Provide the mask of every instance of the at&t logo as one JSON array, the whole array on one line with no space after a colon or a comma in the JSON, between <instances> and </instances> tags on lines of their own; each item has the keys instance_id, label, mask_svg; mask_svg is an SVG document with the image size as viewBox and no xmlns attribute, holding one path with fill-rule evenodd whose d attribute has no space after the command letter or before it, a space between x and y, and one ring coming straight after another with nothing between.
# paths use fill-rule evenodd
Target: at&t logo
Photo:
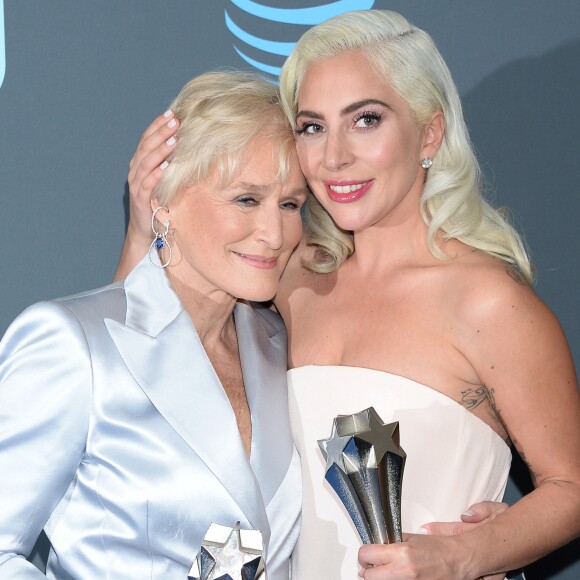
<instances>
[{"instance_id":1,"label":"at&t logo","mask_svg":"<svg viewBox=\"0 0 580 580\"><path fill-rule=\"evenodd\" d=\"M331 2L317 2L317 6L309 6L300 8L278 7L285 2L270 0L270 4L276 4L276 6L270 6L250 0L230 0L230 8L225 10L225 24L236 40L233 46L240 57L247 63L258 70L277 77L281 66L294 47L296 41L306 29L336 15L350 11L371 9L375 0L339 0Z\"/></svg>"}]
</instances>

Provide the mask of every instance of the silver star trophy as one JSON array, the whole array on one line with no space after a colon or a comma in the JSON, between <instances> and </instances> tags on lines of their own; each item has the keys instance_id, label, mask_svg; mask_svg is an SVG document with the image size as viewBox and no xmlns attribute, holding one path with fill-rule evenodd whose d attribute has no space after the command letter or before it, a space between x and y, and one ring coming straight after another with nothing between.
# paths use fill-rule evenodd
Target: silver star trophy
<instances>
[{"instance_id":1,"label":"silver star trophy","mask_svg":"<svg viewBox=\"0 0 580 580\"><path fill-rule=\"evenodd\" d=\"M383 544L402 541L401 513L401 497L403 473L406 455L400 446L399 422L384 424L374 408L372 407L352 415L339 415L333 421L331 438L317 441L326 461L326 469L325 478L341 500L350 516L364 544L372 543Z\"/></svg>"},{"instance_id":2,"label":"silver star trophy","mask_svg":"<svg viewBox=\"0 0 580 580\"><path fill-rule=\"evenodd\" d=\"M263 555L263 541L261 532L257 530L248 530L240 529L240 521L233 528L212 523L205 536L201 547L188 574L188 580L267 580Z\"/></svg>"}]
</instances>

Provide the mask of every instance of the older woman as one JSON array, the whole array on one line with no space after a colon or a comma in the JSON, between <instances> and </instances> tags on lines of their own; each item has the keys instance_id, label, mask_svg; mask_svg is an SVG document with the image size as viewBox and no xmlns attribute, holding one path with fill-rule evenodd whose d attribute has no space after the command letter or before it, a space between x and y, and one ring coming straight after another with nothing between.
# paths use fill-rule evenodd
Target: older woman
<instances>
[{"instance_id":1,"label":"older woman","mask_svg":"<svg viewBox=\"0 0 580 580\"><path fill-rule=\"evenodd\" d=\"M266 301L275 294L282 271L301 236L300 208L306 197L306 188L273 85L244 73L214 73L200 76L186 85L171 107L181 118L180 139L153 201L155 239L149 253L124 281L101 289L29 307L9 328L0 346L0 575L1 579L45 577L26 559L43 527L52 544L47 573L48 578L142 578L185 579L211 523L261 530L270 580L288 580L290 555L295 544L300 506L300 470L288 423L286 383L286 332L276 313L245 301Z\"/></svg>"},{"instance_id":2,"label":"older woman","mask_svg":"<svg viewBox=\"0 0 580 580\"><path fill-rule=\"evenodd\" d=\"M359 539L344 510L324 481L324 465L315 442L330 435L332 417L374 406L384 420L398 420L407 460L403 490L403 528L410 532L429 519L452 519L468 502L502 497L509 469L511 441L529 465L537 489L488 524L464 535L448 538L414 536L402 545L364 546L359 555L365 580L387 578L470 579L528 563L578 535L580 516L580 401L573 362L559 323L530 287L531 267L519 235L480 195L478 167L464 123L458 94L444 61L428 35L394 12L366 11L338 16L307 31L286 63L280 79L285 110L294 127L300 165L315 197L306 206L307 239L290 260L275 301L289 330L289 381L293 435L302 457L304 498L301 535L293 561L293 572L298 580L355 578ZM147 192L163 170L162 159L171 148L170 129L166 124L152 132L138 150L130 180L140 224L146 223ZM143 251L144 226L136 236Z\"/></svg>"}]
</instances>

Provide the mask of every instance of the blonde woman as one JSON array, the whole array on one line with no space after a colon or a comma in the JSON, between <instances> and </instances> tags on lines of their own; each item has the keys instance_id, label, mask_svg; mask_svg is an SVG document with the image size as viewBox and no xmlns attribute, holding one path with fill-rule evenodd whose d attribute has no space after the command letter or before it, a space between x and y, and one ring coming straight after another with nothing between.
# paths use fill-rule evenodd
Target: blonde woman
<instances>
[{"instance_id":1,"label":"blonde woman","mask_svg":"<svg viewBox=\"0 0 580 580\"><path fill-rule=\"evenodd\" d=\"M172 105L182 121L180 139L171 168L165 172L152 203L155 236L149 252L124 281L97 290L32 306L10 326L0 345L0 576L3 580L40 578L185 579L211 523L262 531L266 564L270 580L287 580L300 517L300 466L289 428L286 383L286 332L278 314L251 301L266 301L274 295L282 272L302 233L300 210L307 193L274 86L252 75L222 71L197 77L185 86ZM46 576L26 560L43 527L52 543Z\"/></svg>"},{"instance_id":2,"label":"blonde woman","mask_svg":"<svg viewBox=\"0 0 580 580\"><path fill-rule=\"evenodd\" d=\"M305 211L306 236L287 266L275 302L289 332L289 391L292 432L301 456L304 495L300 538L293 559L293 576L299 580L355 579L357 555L366 580L387 578L470 579L522 566L578 536L580 525L580 405L576 375L567 343L557 320L531 289L531 267L519 234L481 197L478 167L463 119L460 101L449 71L429 36L394 12L366 11L340 15L306 32L283 67L280 82L283 106L294 129L299 162L313 194ZM372 404L385 421L398 420L407 460L403 486L403 530L416 533L426 520L451 520L472 501L501 499L508 478L512 443L528 464L537 489L483 527L455 537L414 535L401 545L359 547L359 538L344 509L324 480L325 467L316 442L329 436L333 416L358 412ZM137 212L128 248L145 247L146 213L138 210L163 168L161 162L171 146L151 137L139 147L129 179Z\"/></svg>"}]
</instances>

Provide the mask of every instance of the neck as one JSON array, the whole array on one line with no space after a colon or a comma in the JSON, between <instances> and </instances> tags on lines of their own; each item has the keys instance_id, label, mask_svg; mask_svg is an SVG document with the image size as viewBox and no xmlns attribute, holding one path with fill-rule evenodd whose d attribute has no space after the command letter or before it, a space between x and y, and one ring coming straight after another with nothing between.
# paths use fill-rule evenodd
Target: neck
<instances>
[{"instance_id":1,"label":"neck","mask_svg":"<svg viewBox=\"0 0 580 580\"><path fill-rule=\"evenodd\" d=\"M427 243L427 228L417 211L416 215L402 221L396 221L388 218L373 226L354 234L355 252L349 260L363 275L387 270L402 265L421 262L431 256Z\"/></svg>"},{"instance_id":2,"label":"neck","mask_svg":"<svg viewBox=\"0 0 580 580\"><path fill-rule=\"evenodd\" d=\"M206 292L191 284L186 282L180 277L178 272L169 267L167 273L173 288L191 319L198 335L206 350L222 345L227 345L234 341L236 336L232 313L237 300L232 296L222 291L214 289Z\"/></svg>"}]
</instances>

